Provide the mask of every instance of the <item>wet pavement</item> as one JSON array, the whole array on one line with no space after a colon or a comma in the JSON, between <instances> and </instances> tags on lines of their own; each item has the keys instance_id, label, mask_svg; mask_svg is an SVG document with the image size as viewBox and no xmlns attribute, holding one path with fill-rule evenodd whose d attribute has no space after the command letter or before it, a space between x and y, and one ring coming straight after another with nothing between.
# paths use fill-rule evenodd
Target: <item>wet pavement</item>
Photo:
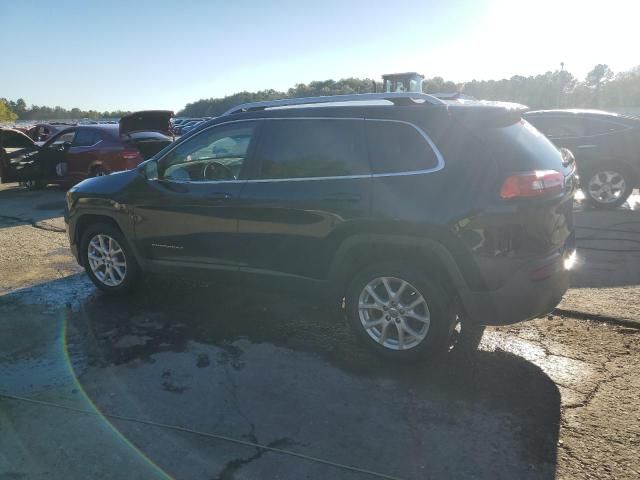
<instances>
[{"instance_id":1,"label":"wet pavement","mask_svg":"<svg viewBox=\"0 0 640 480\"><path fill-rule=\"evenodd\" d=\"M109 298L98 293L69 257L60 217L61 191L34 192L0 189L0 479L99 478L253 479L258 478L532 478L639 478L640 466L640 329L556 316L487 331L479 351L464 355L453 352L438 364L394 365L366 352L344 323L299 295L266 286L223 286L161 278L147 280L135 297ZM635 252L626 252L625 268L603 273L590 263L575 274L575 308L588 309L579 292L597 288L595 274L612 289L639 287L631 264ZM638 214L628 207L605 217L593 211L578 212L578 225L599 228L619 221L616 215ZM597 251L608 255L601 266L618 261L618 253Z\"/></svg>"}]
</instances>

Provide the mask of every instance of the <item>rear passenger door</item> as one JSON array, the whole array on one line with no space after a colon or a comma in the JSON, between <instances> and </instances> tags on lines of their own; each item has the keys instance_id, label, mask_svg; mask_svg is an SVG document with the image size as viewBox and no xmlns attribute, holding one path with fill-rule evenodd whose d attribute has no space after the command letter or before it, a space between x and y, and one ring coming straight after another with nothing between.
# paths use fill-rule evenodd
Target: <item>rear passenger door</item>
<instances>
[{"instance_id":1,"label":"rear passenger door","mask_svg":"<svg viewBox=\"0 0 640 480\"><path fill-rule=\"evenodd\" d=\"M352 223L369 215L371 196L371 179L364 138L364 119L285 118L281 119L268 118L262 121L260 139L256 152L256 172L248 181L241 194L242 214L239 220L239 237L243 246L242 269L257 272L297 275L312 278L322 278L328 266L333 249L338 245Z\"/></svg>"}]
</instances>

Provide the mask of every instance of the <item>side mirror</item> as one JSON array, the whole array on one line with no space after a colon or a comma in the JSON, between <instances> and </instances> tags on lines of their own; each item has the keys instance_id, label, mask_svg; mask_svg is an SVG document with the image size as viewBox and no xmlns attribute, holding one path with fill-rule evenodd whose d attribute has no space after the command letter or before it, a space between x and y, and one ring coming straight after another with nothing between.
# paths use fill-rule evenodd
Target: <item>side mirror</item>
<instances>
[{"instance_id":1,"label":"side mirror","mask_svg":"<svg viewBox=\"0 0 640 480\"><path fill-rule=\"evenodd\" d=\"M142 172L147 180L158 180L159 178L157 161L153 160L148 161L143 164Z\"/></svg>"}]
</instances>

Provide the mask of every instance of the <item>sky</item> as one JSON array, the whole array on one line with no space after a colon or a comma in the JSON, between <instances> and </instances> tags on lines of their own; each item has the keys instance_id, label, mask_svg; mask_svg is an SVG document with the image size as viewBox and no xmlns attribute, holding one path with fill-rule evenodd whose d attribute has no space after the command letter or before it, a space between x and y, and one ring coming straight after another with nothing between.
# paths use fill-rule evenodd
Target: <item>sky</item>
<instances>
[{"instance_id":1,"label":"sky","mask_svg":"<svg viewBox=\"0 0 640 480\"><path fill-rule=\"evenodd\" d=\"M4 46L0 81L0 96L13 100L23 98L29 104L100 110L180 109L195 100L271 88L284 91L297 83L351 77L380 79L383 73L417 71L428 77L438 76L457 82L535 74L560 68L560 64L581 79L597 63L607 63L616 73L640 64L637 30L640 0L384 0L281 0L124 0L0 0L0 45Z\"/></svg>"}]
</instances>

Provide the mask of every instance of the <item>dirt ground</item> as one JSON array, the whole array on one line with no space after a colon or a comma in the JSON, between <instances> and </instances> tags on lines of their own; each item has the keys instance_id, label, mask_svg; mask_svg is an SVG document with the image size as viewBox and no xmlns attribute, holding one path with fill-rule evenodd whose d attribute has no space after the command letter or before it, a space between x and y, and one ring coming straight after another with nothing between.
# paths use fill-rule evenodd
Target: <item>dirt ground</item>
<instances>
[{"instance_id":1,"label":"dirt ground","mask_svg":"<svg viewBox=\"0 0 640 480\"><path fill-rule=\"evenodd\" d=\"M53 189L31 193L12 186L0 188L0 479L39 478L425 478L640 479L640 316L640 255L623 242L640 237L638 196L616 212L593 212L576 205L576 223L584 240L573 282L558 314L513 326L487 329L478 352L465 356L451 356L441 365L393 366L361 349L350 329L288 292L252 291L249 295L219 287L164 280L149 280L137 296L114 299L99 294L71 258L62 220L63 192Z\"/></svg>"}]
</instances>

